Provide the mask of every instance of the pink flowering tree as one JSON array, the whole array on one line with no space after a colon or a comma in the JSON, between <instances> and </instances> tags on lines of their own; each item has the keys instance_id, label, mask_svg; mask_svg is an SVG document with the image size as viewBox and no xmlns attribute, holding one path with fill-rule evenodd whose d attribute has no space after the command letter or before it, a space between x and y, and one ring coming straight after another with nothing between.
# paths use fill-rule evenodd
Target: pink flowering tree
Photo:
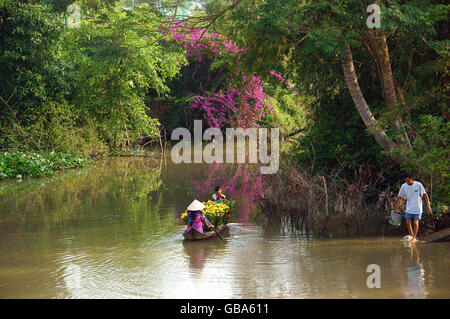
<instances>
[{"instance_id":1,"label":"pink flowering tree","mask_svg":"<svg viewBox=\"0 0 450 319\"><path fill-rule=\"evenodd\" d=\"M269 103L269 96L264 93L263 89L264 87L260 78L252 74L249 77L244 75L241 82L234 85L226 90L218 93L214 92L206 92L202 95L197 95L193 97L192 108L201 110L210 127L216 127L220 128L229 126L234 127L241 127L245 128L252 127L257 127L262 118L264 112L274 113L273 106Z\"/></svg>"},{"instance_id":2,"label":"pink flowering tree","mask_svg":"<svg viewBox=\"0 0 450 319\"><path fill-rule=\"evenodd\" d=\"M273 71L268 71L270 75L276 78L281 82L285 84L288 88L292 90L294 89L291 83L287 81L284 77L277 73ZM300 95L299 94L298 92L294 90L294 94L296 95Z\"/></svg>"},{"instance_id":3,"label":"pink flowering tree","mask_svg":"<svg viewBox=\"0 0 450 319\"><path fill-rule=\"evenodd\" d=\"M190 27L187 23L174 22L160 26L162 33L168 35L185 48L189 63L182 71L176 87L172 88L175 94L186 97L192 111L201 115L210 127L241 127L246 128L259 126L263 117L267 114L276 115L271 99L264 91L265 86L260 77L253 74L248 74L243 71L239 59L245 51L219 33L208 33L203 29Z\"/></svg>"}]
</instances>

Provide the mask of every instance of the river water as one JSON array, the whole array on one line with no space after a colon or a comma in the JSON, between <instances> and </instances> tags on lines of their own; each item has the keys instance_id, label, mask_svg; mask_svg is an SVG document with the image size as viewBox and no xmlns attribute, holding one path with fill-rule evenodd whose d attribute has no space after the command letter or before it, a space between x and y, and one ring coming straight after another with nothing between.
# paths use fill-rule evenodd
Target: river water
<instances>
[{"instance_id":1,"label":"river water","mask_svg":"<svg viewBox=\"0 0 450 319\"><path fill-rule=\"evenodd\" d=\"M257 221L258 210L254 204L254 197L262 188L256 169L244 164L173 164L169 158L113 158L101 161L92 167L65 172L56 176L46 178L4 182L0 183L0 298L450 298L450 243L419 243L410 247L402 242L399 237L387 237L322 240L291 233L281 232L259 225ZM179 216L193 198L204 200L210 197L215 185L222 185L227 196L236 200L236 209L224 240L217 239L200 242L184 242ZM366 281L370 273L365 271L370 264L379 265L381 288L368 288Z\"/></svg>"}]
</instances>

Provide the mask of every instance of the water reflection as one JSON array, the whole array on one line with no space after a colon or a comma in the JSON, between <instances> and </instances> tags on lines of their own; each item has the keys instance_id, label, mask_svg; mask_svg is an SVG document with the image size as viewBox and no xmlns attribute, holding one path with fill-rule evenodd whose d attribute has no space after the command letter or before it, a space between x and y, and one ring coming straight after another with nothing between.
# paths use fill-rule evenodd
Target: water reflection
<instances>
[{"instance_id":1,"label":"water reflection","mask_svg":"<svg viewBox=\"0 0 450 319\"><path fill-rule=\"evenodd\" d=\"M225 251L227 246L227 241L213 238L213 239L201 241L188 241L184 240L182 243L184 250L183 250L188 258L189 262L189 268L192 272L197 274L202 272L201 271L204 267L206 262L210 259L214 259L214 257L219 255ZM223 230L222 235L225 239L229 233Z\"/></svg>"},{"instance_id":2,"label":"water reflection","mask_svg":"<svg viewBox=\"0 0 450 319\"><path fill-rule=\"evenodd\" d=\"M258 165L240 164L232 164L228 165L218 164L213 164L205 167L206 177L199 180L194 180L193 184L195 189L194 194L201 198L210 199L216 186L221 186L225 195L229 198L234 199L239 198L239 220L245 223L248 222L250 213L255 207L255 200L258 194L262 194L262 182Z\"/></svg>"},{"instance_id":3,"label":"water reflection","mask_svg":"<svg viewBox=\"0 0 450 319\"><path fill-rule=\"evenodd\" d=\"M405 298L426 298L427 294L425 283L425 271L423 265L420 260L419 251L415 243L408 243L410 252L409 259L406 264L407 283L404 288Z\"/></svg>"}]
</instances>

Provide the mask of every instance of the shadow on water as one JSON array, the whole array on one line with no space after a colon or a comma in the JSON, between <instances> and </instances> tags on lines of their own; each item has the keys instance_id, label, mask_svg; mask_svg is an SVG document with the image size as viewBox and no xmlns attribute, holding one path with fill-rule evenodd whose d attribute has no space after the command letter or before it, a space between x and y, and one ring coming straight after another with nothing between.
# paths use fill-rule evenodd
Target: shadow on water
<instances>
[{"instance_id":1,"label":"shadow on water","mask_svg":"<svg viewBox=\"0 0 450 319\"><path fill-rule=\"evenodd\" d=\"M182 244L184 249L184 253L188 256L189 262L189 267L194 270L202 270L207 260L213 258L218 254L222 253L226 250L227 246L227 242L225 239L229 235L229 230L225 230L220 234L225 238L223 239L215 238L205 240L193 241L183 240Z\"/></svg>"}]
</instances>

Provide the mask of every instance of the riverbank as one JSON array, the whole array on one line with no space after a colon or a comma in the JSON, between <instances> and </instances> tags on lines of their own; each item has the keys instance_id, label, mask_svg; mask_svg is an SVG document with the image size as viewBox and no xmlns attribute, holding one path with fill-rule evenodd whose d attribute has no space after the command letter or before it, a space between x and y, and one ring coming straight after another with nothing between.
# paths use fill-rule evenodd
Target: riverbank
<instances>
[{"instance_id":1,"label":"riverbank","mask_svg":"<svg viewBox=\"0 0 450 319\"><path fill-rule=\"evenodd\" d=\"M344 238L352 234L357 236L364 235L378 236L388 234L402 235L406 226L395 227L388 224L388 218L390 213L395 207L399 187L403 182L401 178L375 176L370 166L362 166L354 172L354 176L347 176L337 171L323 171L319 173L312 173L313 169L309 167L300 167L285 154L281 154L280 169L276 174L262 176L262 191L256 199L267 222L274 225L278 224L280 229L291 229L295 231L310 231L323 238ZM425 210L420 223L419 236L427 236L433 233L450 227L450 214L448 210L448 206L435 204L446 200L435 196L432 202L433 213L431 214Z\"/></svg>"}]
</instances>

